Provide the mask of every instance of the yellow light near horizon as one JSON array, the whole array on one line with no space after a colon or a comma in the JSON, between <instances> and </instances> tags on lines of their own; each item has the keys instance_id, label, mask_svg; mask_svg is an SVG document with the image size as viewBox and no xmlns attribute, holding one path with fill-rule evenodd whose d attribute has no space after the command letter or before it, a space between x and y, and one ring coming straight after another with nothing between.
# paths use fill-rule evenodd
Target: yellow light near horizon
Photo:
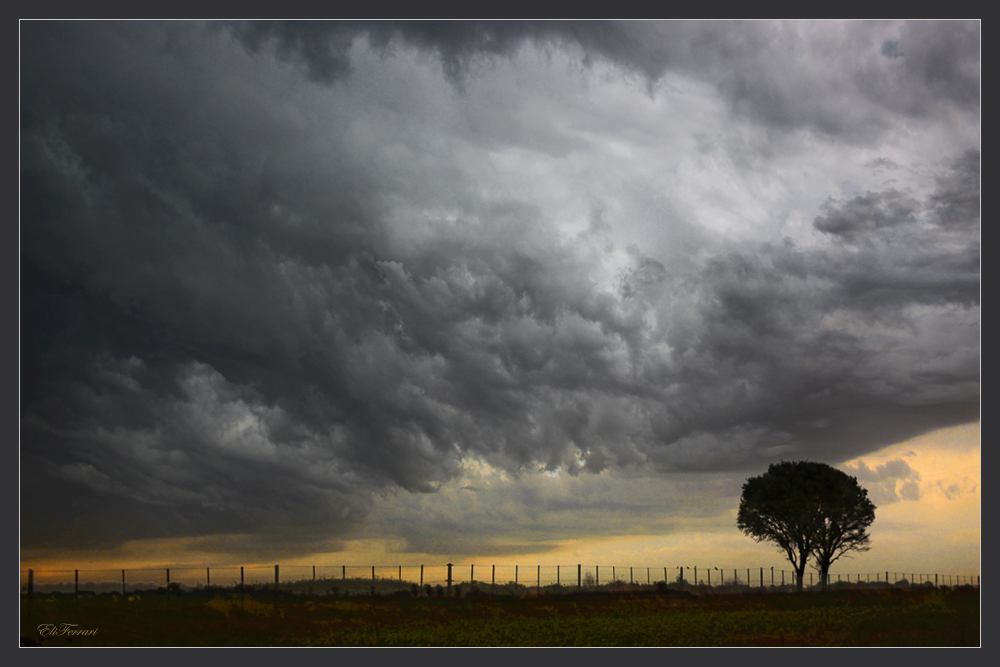
<instances>
[{"instance_id":1,"label":"yellow light near horizon","mask_svg":"<svg viewBox=\"0 0 1000 667\"><path fill-rule=\"evenodd\" d=\"M873 529L873 549L856 559L860 565L873 564L904 563L927 572L952 572L978 576L981 569L981 439L980 423L975 423L931 433L848 463L864 462L872 469L903 457L919 475L920 498L915 500L903 500L879 507Z\"/></svg>"},{"instance_id":2,"label":"yellow light near horizon","mask_svg":"<svg viewBox=\"0 0 1000 667\"><path fill-rule=\"evenodd\" d=\"M633 534L561 539L553 550L551 541L537 551L522 549L518 554L462 556L405 552L405 543L394 536L370 532L371 537L349 541L342 550L260 562L260 557L238 552L225 553L198 551L194 538L179 538L131 541L111 551L22 550L21 567L72 574L73 569L114 571L150 569L156 577L164 568L244 566L266 571L278 562L289 567L342 566L443 565L448 562L499 566L613 565L647 567L752 568L788 565L779 552L768 544L755 544L734 527L739 488L735 486L731 512L676 521L671 533L650 517L634 516L628 527ZM902 459L919 478L910 480L919 488L919 498L903 499L901 479L887 477L899 500L879 503L872 529L872 550L835 563L833 572L892 572L898 569L925 573L941 572L979 576L981 561L981 461L980 424L974 423L933 432L836 466L847 471L865 470L877 475L880 467ZM474 473L488 476L490 485L518 485L520 481L475 468ZM644 522L659 534L636 534L634 525ZM858 480L872 492L889 492L889 488ZM621 480L623 494L636 487L630 480ZM497 537L495 554L503 553L503 535ZM422 504L436 500L431 496L422 496Z\"/></svg>"}]
</instances>

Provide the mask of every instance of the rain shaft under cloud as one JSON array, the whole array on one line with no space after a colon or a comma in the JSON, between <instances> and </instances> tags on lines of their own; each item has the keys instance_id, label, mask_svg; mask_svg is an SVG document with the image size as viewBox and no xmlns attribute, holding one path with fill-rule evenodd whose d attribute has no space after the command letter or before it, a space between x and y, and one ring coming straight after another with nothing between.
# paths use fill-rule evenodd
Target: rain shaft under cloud
<instances>
[{"instance_id":1,"label":"rain shaft under cloud","mask_svg":"<svg viewBox=\"0 0 1000 667\"><path fill-rule=\"evenodd\" d=\"M378 493L433 493L475 460L514 475L543 469L580 478L607 470L650 475L756 470L779 458L839 462L937 428L974 421L979 415L979 28L977 23L516 23L243 24L22 22L21 197L22 541L27 547L98 546L147 537L204 537L206 548L230 549L230 538L302 552L330 550L364 523Z\"/></svg>"}]
</instances>

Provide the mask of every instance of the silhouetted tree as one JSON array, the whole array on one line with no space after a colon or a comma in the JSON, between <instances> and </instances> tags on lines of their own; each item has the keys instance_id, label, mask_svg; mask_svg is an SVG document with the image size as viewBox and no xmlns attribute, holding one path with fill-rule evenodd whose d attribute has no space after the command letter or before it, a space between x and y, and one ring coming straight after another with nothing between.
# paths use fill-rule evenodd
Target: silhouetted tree
<instances>
[{"instance_id":1,"label":"silhouetted tree","mask_svg":"<svg viewBox=\"0 0 1000 667\"><path fill-rule=\"evenodd\" d=\"M866 490L858 484L856 478L830 467L818 480L820 488L818 496L820 525L812 550L823 588L827 588L830 565L849 552L864 552L870 549L870 535L866 532L874 521L876 506L868 498Z\"/></svg>"},{"instance_id":2,"label":"silhouetted tree","mask_svg":"<svg viewBox=\"0 0 1000 667\"><path fill-rule=\"evenodd\" d=\"M802 461L772 464L764 475L748 478L744 484L737 520L738 528L757 542L766 541L775 544L785 555L795 570L797 590L802 590L804 572L810 555L815 557L825 586L830 564L849 551L867 551L870 539L865 530L873 523L875 507L867 497L867 492L857 484L857 479L825 464Z\"/></svg>"}]
</instances>

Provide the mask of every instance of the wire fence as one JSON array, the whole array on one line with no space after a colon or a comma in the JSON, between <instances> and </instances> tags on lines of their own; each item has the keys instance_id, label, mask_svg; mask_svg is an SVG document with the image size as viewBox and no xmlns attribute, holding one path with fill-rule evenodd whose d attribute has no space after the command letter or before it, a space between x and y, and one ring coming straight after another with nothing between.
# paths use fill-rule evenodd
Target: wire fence
<instances>
[{"instance_id":1,"label":"wire fence","mask_svg":"<svg viewBox=\"0 0 1000 667\"><path fill-rule=\"evenodd\" d=\"M790 590L797 588L795 573L775 567L733 568L672 566L558 565L490 565L449 563L444 565L362 565L186 566L147 568L49 570L21 569L21 593L126 594L130 592L241 589L268 589L300 594L348 595L357 594L389 594L402 591L424 595L493 593L524 594L533 590L551 592L638 590L655 586L710 591L759 589ZM829 573L828 587L947 587L980 585L979 575L879 571L866 573ZM806 572L802 587L813 589L823 585L817 572Z\"/></svg>"}]
</instances>

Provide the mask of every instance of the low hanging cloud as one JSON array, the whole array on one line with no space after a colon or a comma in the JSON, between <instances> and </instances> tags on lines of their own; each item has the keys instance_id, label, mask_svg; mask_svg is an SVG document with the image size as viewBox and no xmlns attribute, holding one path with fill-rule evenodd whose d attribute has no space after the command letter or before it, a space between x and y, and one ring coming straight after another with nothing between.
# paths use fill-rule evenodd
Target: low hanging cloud
<instances>
[{"instance_id":1,"label":"low hanging cloud","mask_svg":"<svg viewBox=\"0 0 1000 667\"><path fill-rule=\"evenodd\" d=\"M529 48L638 76L636 99L665 96L671 76L700 82L732 119L791 141L802 131L836 149L877 138L901 117L930 123L978 110L978 50L978 24L854 24L811 41L786 24L423 23L75 24L23 24L21 208L22 370L22 540L27 546L102 545L145 537L199 537L207 550L243 547L271 555L269 540L294 553L322 550L363 529L379 493L434 494L477 459L510 474L700 474L755 470L777 459L846 460L931 430L979 418L979 152L961 147L935 166L931 188L879 187L817 195L807 241L765 233L747 242L707 231L669 202L646 197L641 177L605 210L595 201L583 231L568 232L545 198L576 183L561 173L600 168L597 136L633 121L603 116L570 121L580 110L531 78L559 77L568 90L587 87L585 72L565 75L543 57L518 66L526 83L513 83L481 62L514 61ZM512 189L498 166L526 151L538 156L540 191ZM652 231L641 244L615 210L645 210ZM856 104L844 118L818 108L844 84ZM811 76L832 43L839 80ZM482 120L492 106L505 104L506 131ZM871 82L888 78L900 86L895 98ZM809 67L786 55L807 47Z\"/></svg>"},{"instance_id":2,"label":"low hanging cloud","mask_svg":"<svg viewBox=\"0 0 1000 667\"><path fill-rule=\"evenodd\" d=\"M922 495L919 484L921 478L919 473L915 470L903 459L898 458L886 462L871 469L862 460L853 466L848 466L844 469L858 478L859 483L869 491L869 497L878 505L883 505L903 500L915 501L920 499Z\"/></svg>"},{"instance_id":3,"label":"low hanging cloud","mask_svg":"<svg viewBox=\"0 0 1000 667\"><path fill-rule=\"evenodd\" d=\"M815 218L814 226L821 232L846 238L853 239L884 227L907 224L915 221L915 206L894 190L883 193L866 193L839 205L834 202L824 203L824 210L829 214Z\"/></svg>"},{"instance_id":4,"label":"low hanging cloud","mask_svg":"<svg viewBox=\"0 0 1000 667\"><path fill-rule=\"evenodd\" d=\"M979 25L975 22L920 23L854 22L843 28L823 23L783 23L728 21L569 22L535 21L297 22L240 22L224 25L252 53L261 54L271 50L283 59L301 63L312 80L333 84L352 73L351 50L360 38L387 55L400 48L413 48L438 58L448 79L459 86L498 58L511 58L523 47L572 51L584 66L607 61L627 75L642 77L650 91L669 71L690 74L716 85L734 111L782 129L804 128L855 139L868 138L885 127L886 120L879 118L881 108L916 117L949 112L947 108L976 109L979 102Z\"/></svg>"}]
</instances>

